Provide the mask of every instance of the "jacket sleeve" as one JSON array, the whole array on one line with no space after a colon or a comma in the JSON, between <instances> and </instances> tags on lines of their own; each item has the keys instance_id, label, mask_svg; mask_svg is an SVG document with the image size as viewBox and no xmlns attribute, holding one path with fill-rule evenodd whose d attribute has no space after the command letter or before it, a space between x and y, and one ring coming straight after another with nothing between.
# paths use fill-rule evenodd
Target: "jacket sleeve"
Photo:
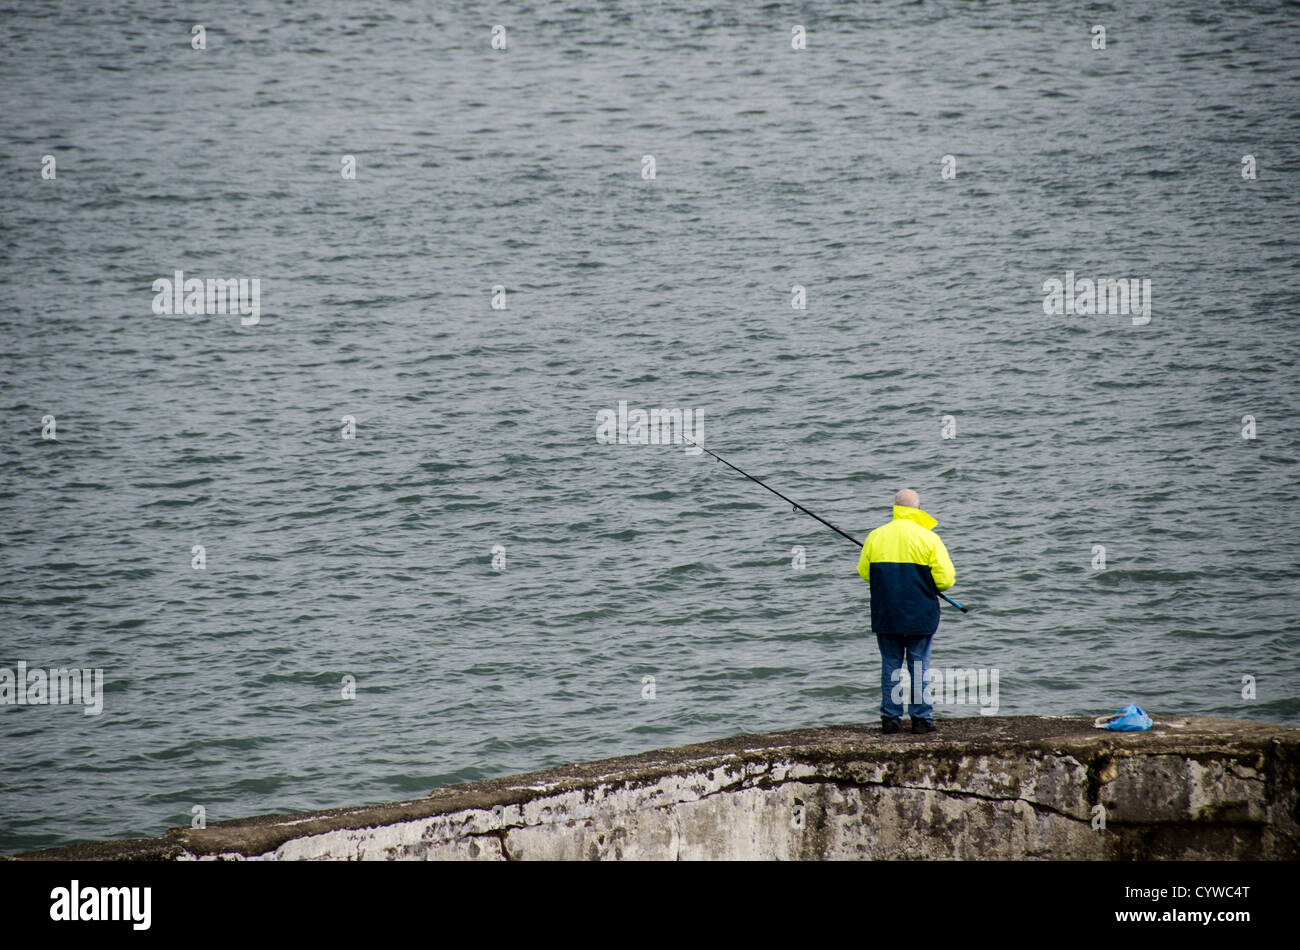
<instances>
[{"instance_id":1,"label":"jacket sleeve","mask_svg":"<svg viewBox=\"0 0 1300 950\"><path fill-rule=\"evenodd\" d=\"M934 546L930 554L929 565L936 588L940 590L946 590L955 584L955 569L947 550L941 539L935 534L934 539Z\"/></svg>"},{"instance_id":2,"label":"jacket sleeve","mask_svg":"<svg viewBox=\"0 0 1300 950\"><path fill-rule=\"evenodd\" d=\"M862 547L857 568L858 573L864 581L870 581L870 562L869 551L871 538L870 533Z\"/></svg>"}]
</instances>

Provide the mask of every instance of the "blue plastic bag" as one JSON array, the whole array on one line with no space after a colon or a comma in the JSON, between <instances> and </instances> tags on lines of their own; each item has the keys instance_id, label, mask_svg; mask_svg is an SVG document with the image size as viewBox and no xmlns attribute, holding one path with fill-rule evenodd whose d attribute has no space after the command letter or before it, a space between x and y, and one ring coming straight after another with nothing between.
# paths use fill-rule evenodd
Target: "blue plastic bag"
<instances>
[{"instance_id":1,"label":"blue plastic bag","mask_svg":"<svg viewBox=\"0 0 1300 950\"><path fill-rule=\"evenodd\" d=\"M1100 717L1094 721L1094 725L1101 728L1118 731L1145 731L1151 729L1154 721L1139 707L1134 704L1130 703L1109 717Z\"/></svg>"}]
</instances>

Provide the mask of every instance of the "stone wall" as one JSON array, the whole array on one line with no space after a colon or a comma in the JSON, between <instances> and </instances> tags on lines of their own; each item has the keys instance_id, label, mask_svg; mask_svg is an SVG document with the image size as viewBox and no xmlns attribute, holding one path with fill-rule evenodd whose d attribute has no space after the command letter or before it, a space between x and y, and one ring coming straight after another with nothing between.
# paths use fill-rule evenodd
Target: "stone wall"
<instances>
[{"instance_id":1,"label":"stone wall","mask_svg":"<svg viewBox=\"0 0 1300 950\"><path fill-rule=\"evenodd\" d=\"M977 717L942 721L937 733L882 735L878 726L842 726L753 735L444 788L416 801L222 822L201 830L178 827L155 839L90 843L21 855L18 859L192 860L731 859L790 860L876 859L1293 859L1300 856L1297 798L1300 728L1193 716L1158 717L1151 732L1126 734L1094 729L1090 720L1064 717Z\"/></svg>"}]
</instances>

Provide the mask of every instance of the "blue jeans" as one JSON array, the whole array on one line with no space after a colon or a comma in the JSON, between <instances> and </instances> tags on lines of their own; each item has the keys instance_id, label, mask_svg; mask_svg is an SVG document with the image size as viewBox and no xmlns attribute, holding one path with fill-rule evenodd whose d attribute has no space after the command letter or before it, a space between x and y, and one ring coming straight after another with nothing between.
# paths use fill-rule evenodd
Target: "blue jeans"
<instances>
[{"instance_id":1,"label":"blue jeans","mask_svg":"<svg viewBox=\"0 0 1300 950\"><path fill-rule=\"evenodd\" d=\"M881 719L899 720L905 709L894 697L896 691L905 702L909 701L911 719L932 720L933 704L924 702L923 690L926 684L925 675L929 671L932 635L906 637L886 634L876 634L882 660L881 683L882 698L881 707ZM912 686L910 690L903 688L901 676L905 660L907 672L911 675Z\"/></svg>"}]
</instances>

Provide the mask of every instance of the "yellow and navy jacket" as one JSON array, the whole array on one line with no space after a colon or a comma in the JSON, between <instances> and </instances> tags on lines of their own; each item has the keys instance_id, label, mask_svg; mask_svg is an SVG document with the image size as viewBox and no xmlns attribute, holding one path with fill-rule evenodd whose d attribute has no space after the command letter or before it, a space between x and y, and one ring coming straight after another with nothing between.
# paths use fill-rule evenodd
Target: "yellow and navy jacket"
<instances>
[{"instance_id":1,"label":"yellow and navy jacket","mask_svg":"<svg viewBox=\"0 0 1300 950\"><path fill-rule=\"evenodd\" d=\"M933 635L939 624L940 614L937 590L945 590L955 583L955 570L944 544L932 530L938 521L918 508L894 505L892 521L871 531L863 546L857 568L859 575L870 583L872 624L872 633L900 635Z\"/></svg>"}]
</instances>

